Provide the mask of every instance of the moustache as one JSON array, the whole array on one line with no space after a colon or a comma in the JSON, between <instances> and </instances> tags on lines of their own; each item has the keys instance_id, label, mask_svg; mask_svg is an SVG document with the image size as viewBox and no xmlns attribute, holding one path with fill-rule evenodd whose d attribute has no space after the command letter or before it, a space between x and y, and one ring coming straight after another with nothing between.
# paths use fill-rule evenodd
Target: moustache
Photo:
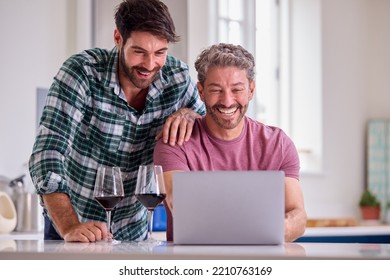
<instances>
[{"instance_id":1,"label":"moustache","mask_svg":"<svg viewBox=\"0 0 390 280\"><path fill-rule=\"evenodd\" d=\"M143 67L137 66L133 66L132 69L137 71L144 72L151 72L158 71L159 69L159 67L156 67L151 70L147 69Z\"/></svg>"},{"instance_id":2,"label":"moustache","mask_svg":"<svg viewBox=\"0 0 390 280\"><path fill-rule=\"evenodd\" d=\"M238 104L233 105L228 107L220 104L216 104L218 105L215 105L211 108L216 109L221 109L225 110L236 109L240 109L244 106L242 106Z\"/></svg>"}]
</instances>

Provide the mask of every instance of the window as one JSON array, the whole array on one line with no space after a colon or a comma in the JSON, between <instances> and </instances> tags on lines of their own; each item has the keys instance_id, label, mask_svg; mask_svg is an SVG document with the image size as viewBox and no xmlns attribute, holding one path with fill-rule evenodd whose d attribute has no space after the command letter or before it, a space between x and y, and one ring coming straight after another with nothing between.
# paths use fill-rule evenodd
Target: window
<instances>
[{"instance_id":1,"label":"window","mask_svg":"<svg viewBox=\"0 0 390 280\"><path fill-rule=\"evenodd\" d=\"M244 17L243 4L243 0L220 0L218 10L219 17L218 24L218 32L220 41L225 42L235 42L235 44L243 44L243 33L244 23L243 21Z\"/></svg>"},{"instance_id":2,"label":"window","mask_svg":"<svg viewBox=\"0 0 390 280\"><path fill-rule=\"evenodd\" d=\"M238 44L243 46L256 55L256 92L255 97L248 111L249 116L267 124L281 127L293 140L297 147L300 156L302 172L320 172L322 168L322 144L321 91L320 12L320 0L304 1L274 0L251 1L239 0L217 0L216 5L217 16L216 33L217 41Z\"/></svg>"}]
</instances>

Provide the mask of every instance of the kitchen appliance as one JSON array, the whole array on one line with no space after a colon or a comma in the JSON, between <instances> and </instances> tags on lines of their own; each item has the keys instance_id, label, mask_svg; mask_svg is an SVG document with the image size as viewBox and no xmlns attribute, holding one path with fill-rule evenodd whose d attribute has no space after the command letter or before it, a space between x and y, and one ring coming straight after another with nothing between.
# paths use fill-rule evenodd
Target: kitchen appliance
<instances>
[{"instance_id":1,"label":"kitchen appliance","mask_svg":"<svg viewBox=\"0 0 390 280\"><path fill-rule=\"evenodd\" d=\"M9 187L10 179L8 177L1 175L0 176L0 191L3 192L7 193L10 197L13 197L13 189Z\"/></svg>"},{"instance_id":2,"label":"kitchen appliance","mask_svg":"<svg viewBox=\"0 0 390 280\"><path fill-rule=\"evenodd\" d=\"M17 223L17 215L15 207L13 202L11 198L7 193L0 191L0 234L5 233L9 233L13 231L14 230Z\"/></svg>"},{"instance_id":3,"label":"kitchen appliance","mask_svg":"<svg viewBox=\"0 0 390 280\"><path fill-rule=\"evenodd\" d=\"M42 230L42 222L41 215L39 210L39 206L38 195L34 192L27 189L24 180L25 175L22 175L10 181L9 186L14 189L13 197L16 208L17 216L17 220L16 231L21 232L38 232Z\"/></svg>"}]
</instances>

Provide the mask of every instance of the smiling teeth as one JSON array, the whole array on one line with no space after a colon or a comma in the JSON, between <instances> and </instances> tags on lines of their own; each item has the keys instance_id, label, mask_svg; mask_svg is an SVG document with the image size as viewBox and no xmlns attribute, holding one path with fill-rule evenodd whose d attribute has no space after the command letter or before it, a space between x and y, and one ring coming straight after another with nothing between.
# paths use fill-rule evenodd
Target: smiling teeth
<instances>
[{"instance_id":1,"label":"smiling teeth","mask_svg":"<svg viewBox=\"0 0 390 280\"><path fill-rule=\"evenodd\" d=\"M237 109L238 108L234 108L232 109L227 110L219 109L218 109L221 113L226 114L233 114Z\"/></svg>"}]
</instances>

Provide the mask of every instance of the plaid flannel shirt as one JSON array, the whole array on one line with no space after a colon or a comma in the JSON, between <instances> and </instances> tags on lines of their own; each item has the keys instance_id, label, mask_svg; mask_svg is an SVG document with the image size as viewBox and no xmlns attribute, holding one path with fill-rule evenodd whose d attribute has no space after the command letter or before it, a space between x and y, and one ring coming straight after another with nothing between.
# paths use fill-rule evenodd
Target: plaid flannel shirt
<instances>
[{"instance_id":1,"label":"plaid flannel shirt","mask_svg":"<svg viewBox=\"0 0 390 280\"><path fill-rule=\"evenodd\" d=\"M167 56L167 60L154 82L150 85L144 110L140 113L128 105L117 78L118 52L116 46L113 50L91 49L71 57L64 63L55 77L50 89L29 163L31 177L39 195L57 192L67 193L81 222L92 221L106 221L105 210L93 199L94 184L98 165L119 166L123 173L125 197L112 212L112 222L111 226L114 238L125 240L138 240L146 237L147 227L146 210L135 198L134 194L138 165L152 163L155 143L155 136L162 127L167 117L182 107L191 108L201 114L205 113L204 105L200 99L194 82L189 76L187 65L172 56Z\"/></svg>"}]
</instances>

